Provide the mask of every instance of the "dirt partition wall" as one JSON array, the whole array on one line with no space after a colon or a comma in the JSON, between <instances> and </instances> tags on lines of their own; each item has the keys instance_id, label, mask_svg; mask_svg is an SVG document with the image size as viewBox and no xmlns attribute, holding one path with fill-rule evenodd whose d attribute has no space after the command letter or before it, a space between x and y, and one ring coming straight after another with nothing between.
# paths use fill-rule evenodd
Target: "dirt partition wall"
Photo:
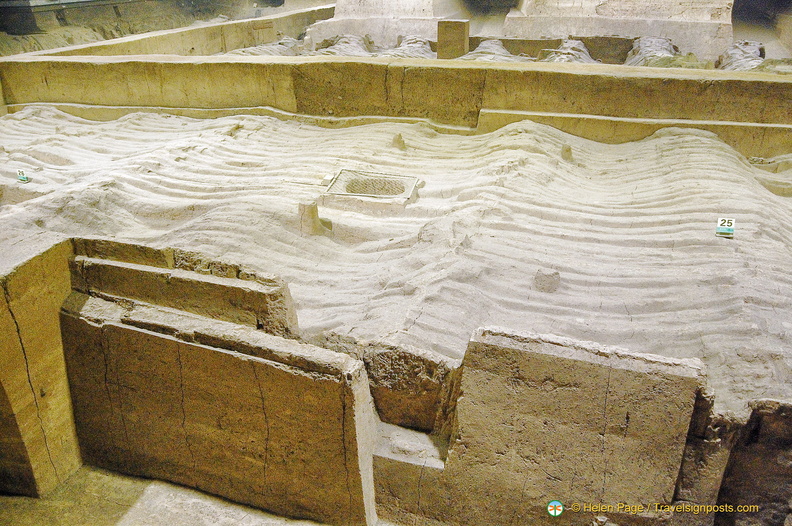
<instances>
[{"instance_id":1,"label":"dirt partition wall","mask_svg":"<svg viewBox=\"0 0 792 526\"><path fill-rule=\"evenodd\" d=\"M58 50L46 51L35 54L57 56L93 56L167 54L190 56L212 55L246 47L250 47L274 41L283 36L297 37L308 26L317 21L332 17L334 10L332 5L315 8L305 9L282 15L276 15L244 20L210 24L124 37L103 42L69 47Z\"/></svg>"},{"instance_id":2,"label":"dirt partition wall","mask_svg":"<svg viewBox=\"0 0 792 526\"><path fill-rule=\"evenodd\" d=\"M269 335L240 325L181 314L151 314L136 322L147 326L167 326L174 336L139 328L127 305L75 293L65 303L62 318L64 344L78 432L86 462L123 473L169 480L283 515L341 525L376 525L373 489L372 449L376 431L376 418L363 363L348 356ZM200 331L213 331L212 342L229 347L251 347L272 360L187 340ZM190 319L188 327L177 320Z\"/></svg>"},{"instance_id":3,"label":"dirt partition wall","mask_svg":"<svg viewBox=\"0 0 792 526\"><path fill-rule=\"evenodd\" d=\"M444 470L377 457L375 463L378 504L381 515L404 524L513 524L590 526L602 514L622 526L657 526L667 523L656 505L672 503L696 396L706 382L699 360L681 360L627 352L621 349L549 335L514 332L492 326L478 330L471 340L463 361L451 443ZM570 509L561 520L548 515L547 504L558 498Z\"/></svg>"},{"instance_id":4,"label":"dirt partition wall","mask_svg":"<svg viewBox=\"0 0 792 526\"><path fill-rule=\"evenodd\" d=\"M21 105L41 102L121 107L192 108L244 108L265 106L310 115L340 117L367 115L428 118L447 124L475 127L481 109L526 111L628 118L698 120L715 122L792 124L788 109L792 103L792 79L776 75L695 71L675 71L602 65L559 64L489 65L405 59L326 57L210 57L199 60L178 57L136 58L64 57L18 57L0 61L0 77L9 111Z\"/></svg>"},{"instance_id":5,"label":"dirt partition wall","mask_svg":"<svg viewBox=\"0 0 792 526\"><path fill-rule=\"evenodd\" d=\"M46 494L71 475L82 464L72 416L71 403L60 334L59 309L71 290L68 261L72 251L70 241L56 235L6 232L2 238L3 256L0 260L0 282L2 289L0 300L0 492L33 496Z\"/></svg>"}]
</instances>

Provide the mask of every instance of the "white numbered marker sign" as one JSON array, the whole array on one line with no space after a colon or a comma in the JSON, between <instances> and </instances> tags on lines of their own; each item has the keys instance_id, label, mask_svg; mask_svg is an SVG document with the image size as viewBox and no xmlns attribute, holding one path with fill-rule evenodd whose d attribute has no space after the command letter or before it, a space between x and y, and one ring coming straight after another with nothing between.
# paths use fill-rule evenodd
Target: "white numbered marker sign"
<instances>
[{"instance_id":1,"label":"white numbered marker sign","mask_svg":"<svg viewBox=\"0 0 792 526\"><path fill-rule=\"evenodd\" d=\"M718 218L716 228L716 235L722 237L733 238L734 232L735 220L731 218Z\"/></svg>"}]
</instances>

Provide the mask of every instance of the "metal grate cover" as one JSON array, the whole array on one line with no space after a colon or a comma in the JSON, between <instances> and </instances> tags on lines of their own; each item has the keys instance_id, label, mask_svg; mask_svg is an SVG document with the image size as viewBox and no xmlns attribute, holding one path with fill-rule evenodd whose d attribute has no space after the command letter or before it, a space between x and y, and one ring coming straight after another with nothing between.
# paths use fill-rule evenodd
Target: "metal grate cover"
<instances>
[{"instance_id":1,"label":"metal grate cover","mask_svg":"<svg viewBox=\"0 0 792 526\"><path fill-rule=\"evenodd\" d=\"M326 194L356 196L377 198L400 199L398 198L408 199L412 196L418 183L417 177L390 175L344 169L332 180L326 190Z\"/></svg>"}]
</instances>

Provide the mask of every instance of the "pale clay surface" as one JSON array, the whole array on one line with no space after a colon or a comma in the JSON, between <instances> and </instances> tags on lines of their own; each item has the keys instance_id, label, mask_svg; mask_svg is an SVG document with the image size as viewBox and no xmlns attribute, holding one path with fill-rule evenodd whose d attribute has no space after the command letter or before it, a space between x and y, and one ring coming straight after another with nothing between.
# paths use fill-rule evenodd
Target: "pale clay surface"
<instances>
[{"instance_id":1,"label":"pale clay surface","mask_svg":"<svg viewBox=\"0 0 792 526\"><path fill-rule=\"evenodd\" d=\"M707 132L664 130L642 141L615 146L587 141L530 122L518 123L491 134L469 137L439 134L422 125L378 124L332 131L263 117L233 117L205 120L139 113L106 123L84 121L45 107L33 108L0 118L1 223L9 227L101 236L186 248L281 276L289 285L303 331L332 331L361 339L406 344L460 358L474 329L489 324L617 345L635 352L702 359L717 397L716 408L747 414L744 403L756 397L790 398L792 278L788 274L792 243L792 202L785 196L792 174L788 168L772 174L776 195L760 184L770 176ZM344 168L418 177L425 182L417 201L401 212L344 211L319 206L319 217L332 220L333 236L301 236L298 203L318 199L322 180ZM714 237L717 217L736 218L735 240ZM16 169L26 169L32 183L16 183ZM536 276L553 275L550 287Z\"/></svg>"}]
</instances>

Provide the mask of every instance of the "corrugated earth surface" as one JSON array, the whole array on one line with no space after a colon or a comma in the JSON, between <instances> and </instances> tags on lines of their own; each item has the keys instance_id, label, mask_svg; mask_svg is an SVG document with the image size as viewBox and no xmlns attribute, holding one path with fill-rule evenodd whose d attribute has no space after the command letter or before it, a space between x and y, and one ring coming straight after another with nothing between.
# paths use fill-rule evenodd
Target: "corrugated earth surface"
<instances>
[{"instance_id":1,"label":"corrugated earth surface","mask_svg":"<svg viewBox=\"0 0 792 526\"><path fill-rule=\"evenodd\" d=\"M666 356L700 358L706 365L719 409L746 414L745 403L754 397L792 398L792 155L750 161L708 132L668 128L638 142L610 145L584 140L526 120L482 136L440 134L427 125L382 123L333 130L266 117L238 116L206 120L138 112L111 122L91 122L42 105L0 118L0 224L9 227L52 230L73 235L94 235L194 250L221 260L280 275L289 283L305 333L330 331L360 339L410 345L461 358L472 330L485 324L555 334ZM301 233L298 203L315 201L324 190L323 180L344 169L412 176L424 181L417 200L402 210L352 205L349 210L319 205L319 217L333 221L333 236L311 236ZM716 220L723 217L735 219L735 239L715 237ZM24 169L32 182L18 184L16 170Z\"/></svg>"}]
</instances>

